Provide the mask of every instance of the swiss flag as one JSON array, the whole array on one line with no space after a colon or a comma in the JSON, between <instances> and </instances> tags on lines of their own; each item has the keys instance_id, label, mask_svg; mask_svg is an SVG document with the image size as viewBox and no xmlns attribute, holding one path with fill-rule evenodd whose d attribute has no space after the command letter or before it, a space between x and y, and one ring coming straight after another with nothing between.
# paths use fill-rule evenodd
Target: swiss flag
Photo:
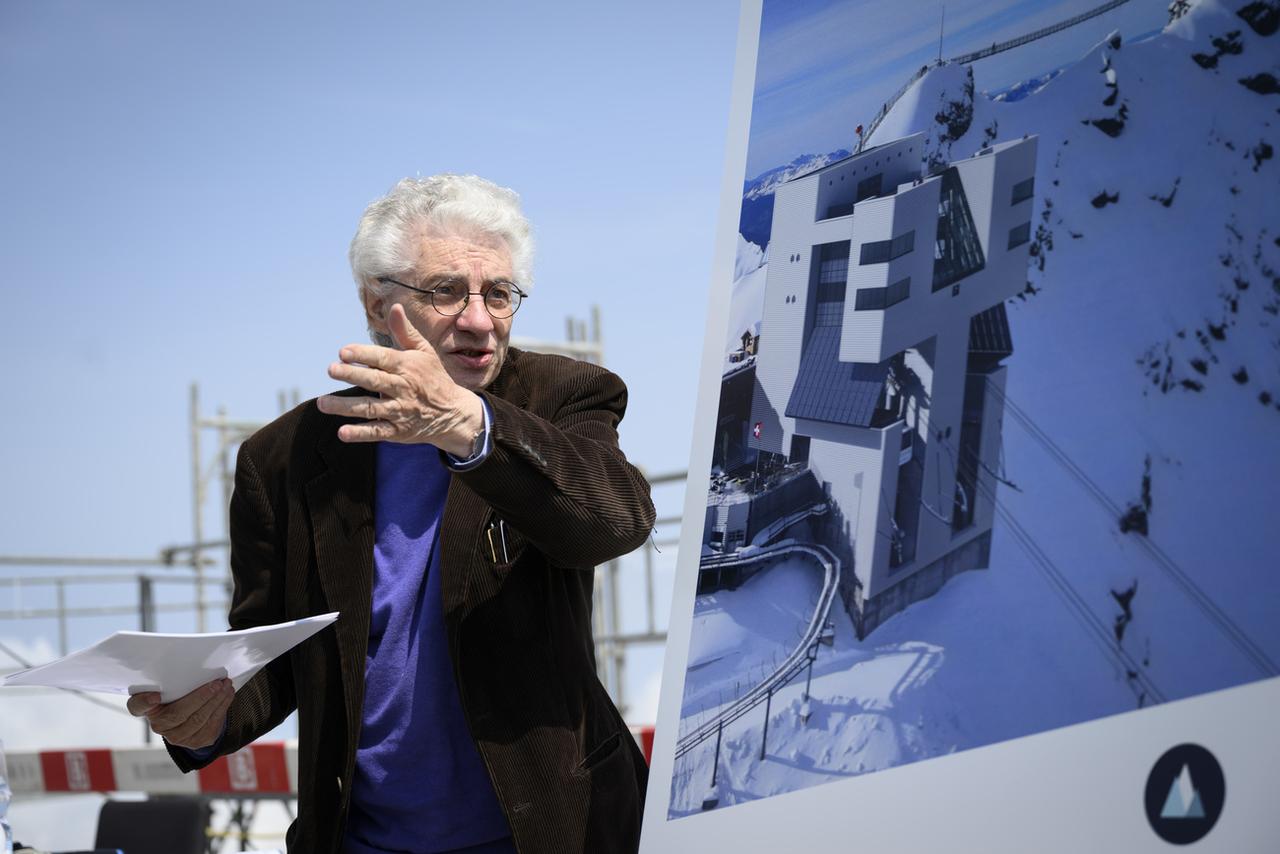
<instances>
[{"instance_id":1,"label":"swiss flag","mask_svg":"<svg viewBox=\"0 0 1280 854\"><path fill-rule=\"evenodd\" d=\"M754 438L759 439L762 433L762 422L756 422L753 427L752 431Z\"/></svg>"}]
</instances>

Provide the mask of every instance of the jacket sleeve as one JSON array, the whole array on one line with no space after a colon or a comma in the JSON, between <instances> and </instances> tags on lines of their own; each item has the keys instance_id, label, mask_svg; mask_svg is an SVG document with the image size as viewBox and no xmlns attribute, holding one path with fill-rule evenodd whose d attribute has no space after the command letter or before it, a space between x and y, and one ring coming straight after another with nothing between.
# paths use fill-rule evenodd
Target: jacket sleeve
<instances>
[{"instance_id":1,"label":"jacket sleeve","mask_svg":"<svg viewBox=\"0 0 1280 854\"><path fill-rule=\"evenodd\" d=\"M491 451L480 466L455 474L554 563L566 567L594 566L640 547L652 530L655 516L649 485L642 474L627 461L618 444L617 426L626 410L627 390L621 379L602 368L564 360L575 369L556 372L546 396L560 402L548 419L482 391L492 410Z\"/></svg>"},{"instance_id":2,"label":"jacket sleeve","mask_svg":"<svg viewBox=\"0 0 1280 854\"><path fill-rule=\"evenodd\" d=\"M230 504L231 564L234 589L228 624L232 630L277 623L286 619L283 599L285 567L277 550L273 516L262 479L245 443L241 446L237 460L234 489ZM175 762L184 772L206 766L219 756L233 753L273 729L297 707L289 655L283 655L269 663L237 691L228 711L226 727L214 750L198 756L182 748L166 745Z\"/></svg>"}]
</instances>

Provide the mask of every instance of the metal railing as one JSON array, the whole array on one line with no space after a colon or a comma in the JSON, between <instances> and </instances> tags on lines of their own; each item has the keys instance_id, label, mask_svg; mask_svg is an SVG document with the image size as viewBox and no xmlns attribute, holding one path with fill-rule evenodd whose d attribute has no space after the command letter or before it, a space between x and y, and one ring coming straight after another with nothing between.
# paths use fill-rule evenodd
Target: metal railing
<instances>
[{"instance_id":1,"label":"metal railing","mask_svg":"<svg viewBox=\"0 0 1280 854\"><path fill-rule=\"evenodd\" d=\"M728 725L739 719L760 704L770 699L774 691L783 687L813 660L808 651L818 643L837 592L840 576L840 561L828 549L819 545L784 542L733 560L722 561L718 565L725 566L735 563L747 564L764 561L775 561L786 555L799 555L813 559L824 570L824 585L813 614L802 638L783 662L770 674L710 719L680 737L677 742L675 758L680 758Z\"/></svg>"},{"instance_id":2,"label":"metal railing","mask_svg":"<svg viewBox=\"0 0 1280 854\"><path fill-rule=\"evenodd\" d=\"M989 47L954 57L947 61L954 64L968 64L1032 42L1057 33L1126 4L1130 0L1111 0L1092 9L1051 25L999 43L994 43Z\"/></svg>"},{"instance_id":3,"label":"metal railing","mask_svg":"<svg viewBox=\"0 0 1280 854\"><path fill-rule=\"evenodd\" d=\"M1056 23L999 43L994 43L988 47L955 56L945 60L940 59L919 69L883 104L881 109L868 124L857 145L857 152L861 152L887 115L910 88L931 69L946 64L969 64L1027 44L1062 31L1126 4L1130 0L1111 0L1094 8Z\"/></svg>"},{"instance_id":4,"label":"metal railing","mask_svg":"<svg viewBox=\"0 0 1280 854\"><path fill-rule=\"evenodd\" d=\"M226 612L230 595L228 510L234 478L235 448L267 421L230 417L222 407L213 418L201 414L198 385L192 384L189 397L189 419L192 483L192 542L162 547L155 556L31 555L0 556L0 567L83 569L133 568L140 571L129 574L74 574L0 576L0 597L8 591L8 603L0 598L0 621L56 620L59 655L66 655L70 646L70 620L97 617L124 617L136 613L138 630L155 631L158 613L193 612L195 631L217 630L226 626L207 624L210 615ZM625 674L628 657L636 646L665 644L667 627L657 619L656 577L659 561L674 561L679 538L680 515L660 515L652 538L642 549L597 567L593 614L597 664L602 681L621 710L628 710ZM512 345L526 349L569 355L599 364L605 360L599 308L591 307L590 322L567 318L565 342L513 337ZM684 471L650 476L659 508L682 508ZM91 604L75 604L73 592L86 586L135 586L136 594L130 602L110 595ZM154 588L159 584L189 584L190 597L157 601ZM636 620L634 598L622 594L636 576L635 564L640 563L643 611ZM211 495L218 495L219 531L215 538L207 537L207 506ZM53 589L38 606L24 602L24 590ZM280 413L299 403L297 391L279 396ZM216 438L211 449L205 444L210 431ZM163 574L143 570L173 568Z\"/></svg>"}]
</instances>

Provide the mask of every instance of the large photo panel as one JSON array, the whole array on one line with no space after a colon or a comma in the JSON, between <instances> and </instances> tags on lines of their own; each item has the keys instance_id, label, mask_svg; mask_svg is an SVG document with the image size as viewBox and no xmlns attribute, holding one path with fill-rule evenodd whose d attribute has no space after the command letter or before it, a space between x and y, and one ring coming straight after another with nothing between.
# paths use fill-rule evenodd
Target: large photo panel
<instances>
[{"instance_id":1,"label":"large photo panel","mask_svg":"<svg viewBox=\"0 0 1280 854\"><path fill-rule=\"evenodd\" d=\"M1280 3L1233 0L1190 2L766 2L747 10L759 22L753 55L739 60L739 126L730 132L730 167L745 165L732 202L732 264L717 271L690 482L689 502L646 828L647 842L751 802L870 781L882 773L1033 736L1069 751L1075 737L1094 739L1213 718L1276 692L1280 653L1277 505L1280 495L1280 140ZM1200 760L1169 760L1151 825L1213 824L1223 803Z\"/></svg>"}]
</instances>

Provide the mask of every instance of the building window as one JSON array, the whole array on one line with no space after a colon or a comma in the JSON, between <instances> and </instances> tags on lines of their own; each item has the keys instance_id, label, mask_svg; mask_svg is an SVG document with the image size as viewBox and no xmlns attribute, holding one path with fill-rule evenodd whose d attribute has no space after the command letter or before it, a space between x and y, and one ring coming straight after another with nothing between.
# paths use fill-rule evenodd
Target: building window
<instances>
[{"instance_id":1,"label":"building window","mask_svg":"<svg viewBox=\"0 0 1280 854\"><path fill-rule=\"evenodd\" d=\"M913 230L892 239L891 260L897 258L910 252L914 249L914 230Z\"/></svg>"},{"instance_id":2,"label":"building window","mask_svg":"<svg viewBox=\"0 0 1280 854\"><path fill-rule=\"evenodd\" d=\"M881 192L883 173L878 173L859 182L856 192L855 203L871 197L878 196Z\"/></svg>"},{"instance_id":3,"label":"building window","mask_svg":"<svg viewBox=\"0 0 1280 854\"><path fill-rule=\"evenodd\" d=\"M1013 186L1011 204L1016 204L1030 198L1034 195L1034 176L1018 183Z\"/></svg>"},{"instance_id":4,"label":"building window","mask_svg":"<svg viewBox=\"0 0 1280 854\"><path fill-rule=\"evenodd\" d=\"M862 244L860 254L860 265L865 265L875 263L882 263L888 261L892 244L892 240L884 240L865 243Z\"/></svg>"},{"instance_id":5,"label":"building window","mask_svg":"<svg viewBox=\"0 0 1280 854\"><path fill-rule=\"evenodd\" d=\"M1031 223L1028 221L1010 230L1008 241L1008 249L1011 250L1029 242L1030 236Z\"/></svg>"},{"instance_id":6,"label":"building window","mask_svg":"<svg viewBox=\"0 0 1280 854\"><path fill-rule=\"evenodd\" d=\"M911 278L907 277L887 287L863 288L857 290L855 300L855 310L861 311L868 310L883 310L905 300L909 293Z\"/></svg>"},{"instance_id":7,"label":"building window","mask_svg":"<svg viewBox=\"0 0 1280 854\"><path fill-rule=\"evenodd\" d=\"M819 302L815 305L814 322L815 327L840 326L843 320L844 301L828 301L826 302Z\"/></svg>"},{"instance_id":8,"label":"building window","mask_svg":"<svg viewBox=\"0 0 1280 854\"><path fill-rule=\"evenodd\" d=\"M821 245L818 275L818 301L843 299L844 286L847 281L850 245L849 240ZM835 286L839 286L838 297L834 292Z\"/></svg>"},{"instance_id":9,"label":"building window","mask_svg":"<svg viewBox=\"0 0 1280 854\"><path fill-rule=\"evenodd\" d=\"M912 251L914 247L914 229L889 240L874 241L861 244L860 254L860 265L886 262L895 259Z\"/></svg>"},{"instance_id":10,"label":"building window","mask_svg":"<svg viewBox=\"0 0 1280 854\"><path fill-rule=\"evenodd\" d=\"M957 168L951 167L943 172L940 187L936 236L934 249L933 292L939 291L982 269L986 264L977 231Z\"/></svg>"},{"instance_id":11,"label":"building window","mask_svg":"<svg viewBox=\"0 0 1280 854\"><path fill-rule=\"evenodd\" d=\"M842 323L851 241L840 241L816 247L818 259L813 301L813 323L817 326L837 326Z\"/></svg>"},{"instance_id":12,"label":"building window","mask_svg":"<svg viewBox=\"0 0 1280 854\"><path fill-rule=\"evenodd\" d=\"M856 291L855 311L877 310L885 309L885 300L887 288L879 287L875 288L863 288Z\"/></svg>"},{"instance_id":13,"label":"building window","mask_svg":"<svg viewBox=\"0 0 1280 854\"><path fill-rule=\"evenodd\" d=\"M910 276L888 286L886 296L886 307L891 306L903 301L908 298L910 287Z\"/></svg>"},{"instance_id":14,"label":"building window","mask_svg":"<svg viewBox=\"0 0 1280 854\"><path fill-rule=\"evenodd\" d=\"M828 207L824 219L829 219L849 215L853 213L854 202L846 202L848 203L835 204Z\"/></svg>"}]
</instances>

